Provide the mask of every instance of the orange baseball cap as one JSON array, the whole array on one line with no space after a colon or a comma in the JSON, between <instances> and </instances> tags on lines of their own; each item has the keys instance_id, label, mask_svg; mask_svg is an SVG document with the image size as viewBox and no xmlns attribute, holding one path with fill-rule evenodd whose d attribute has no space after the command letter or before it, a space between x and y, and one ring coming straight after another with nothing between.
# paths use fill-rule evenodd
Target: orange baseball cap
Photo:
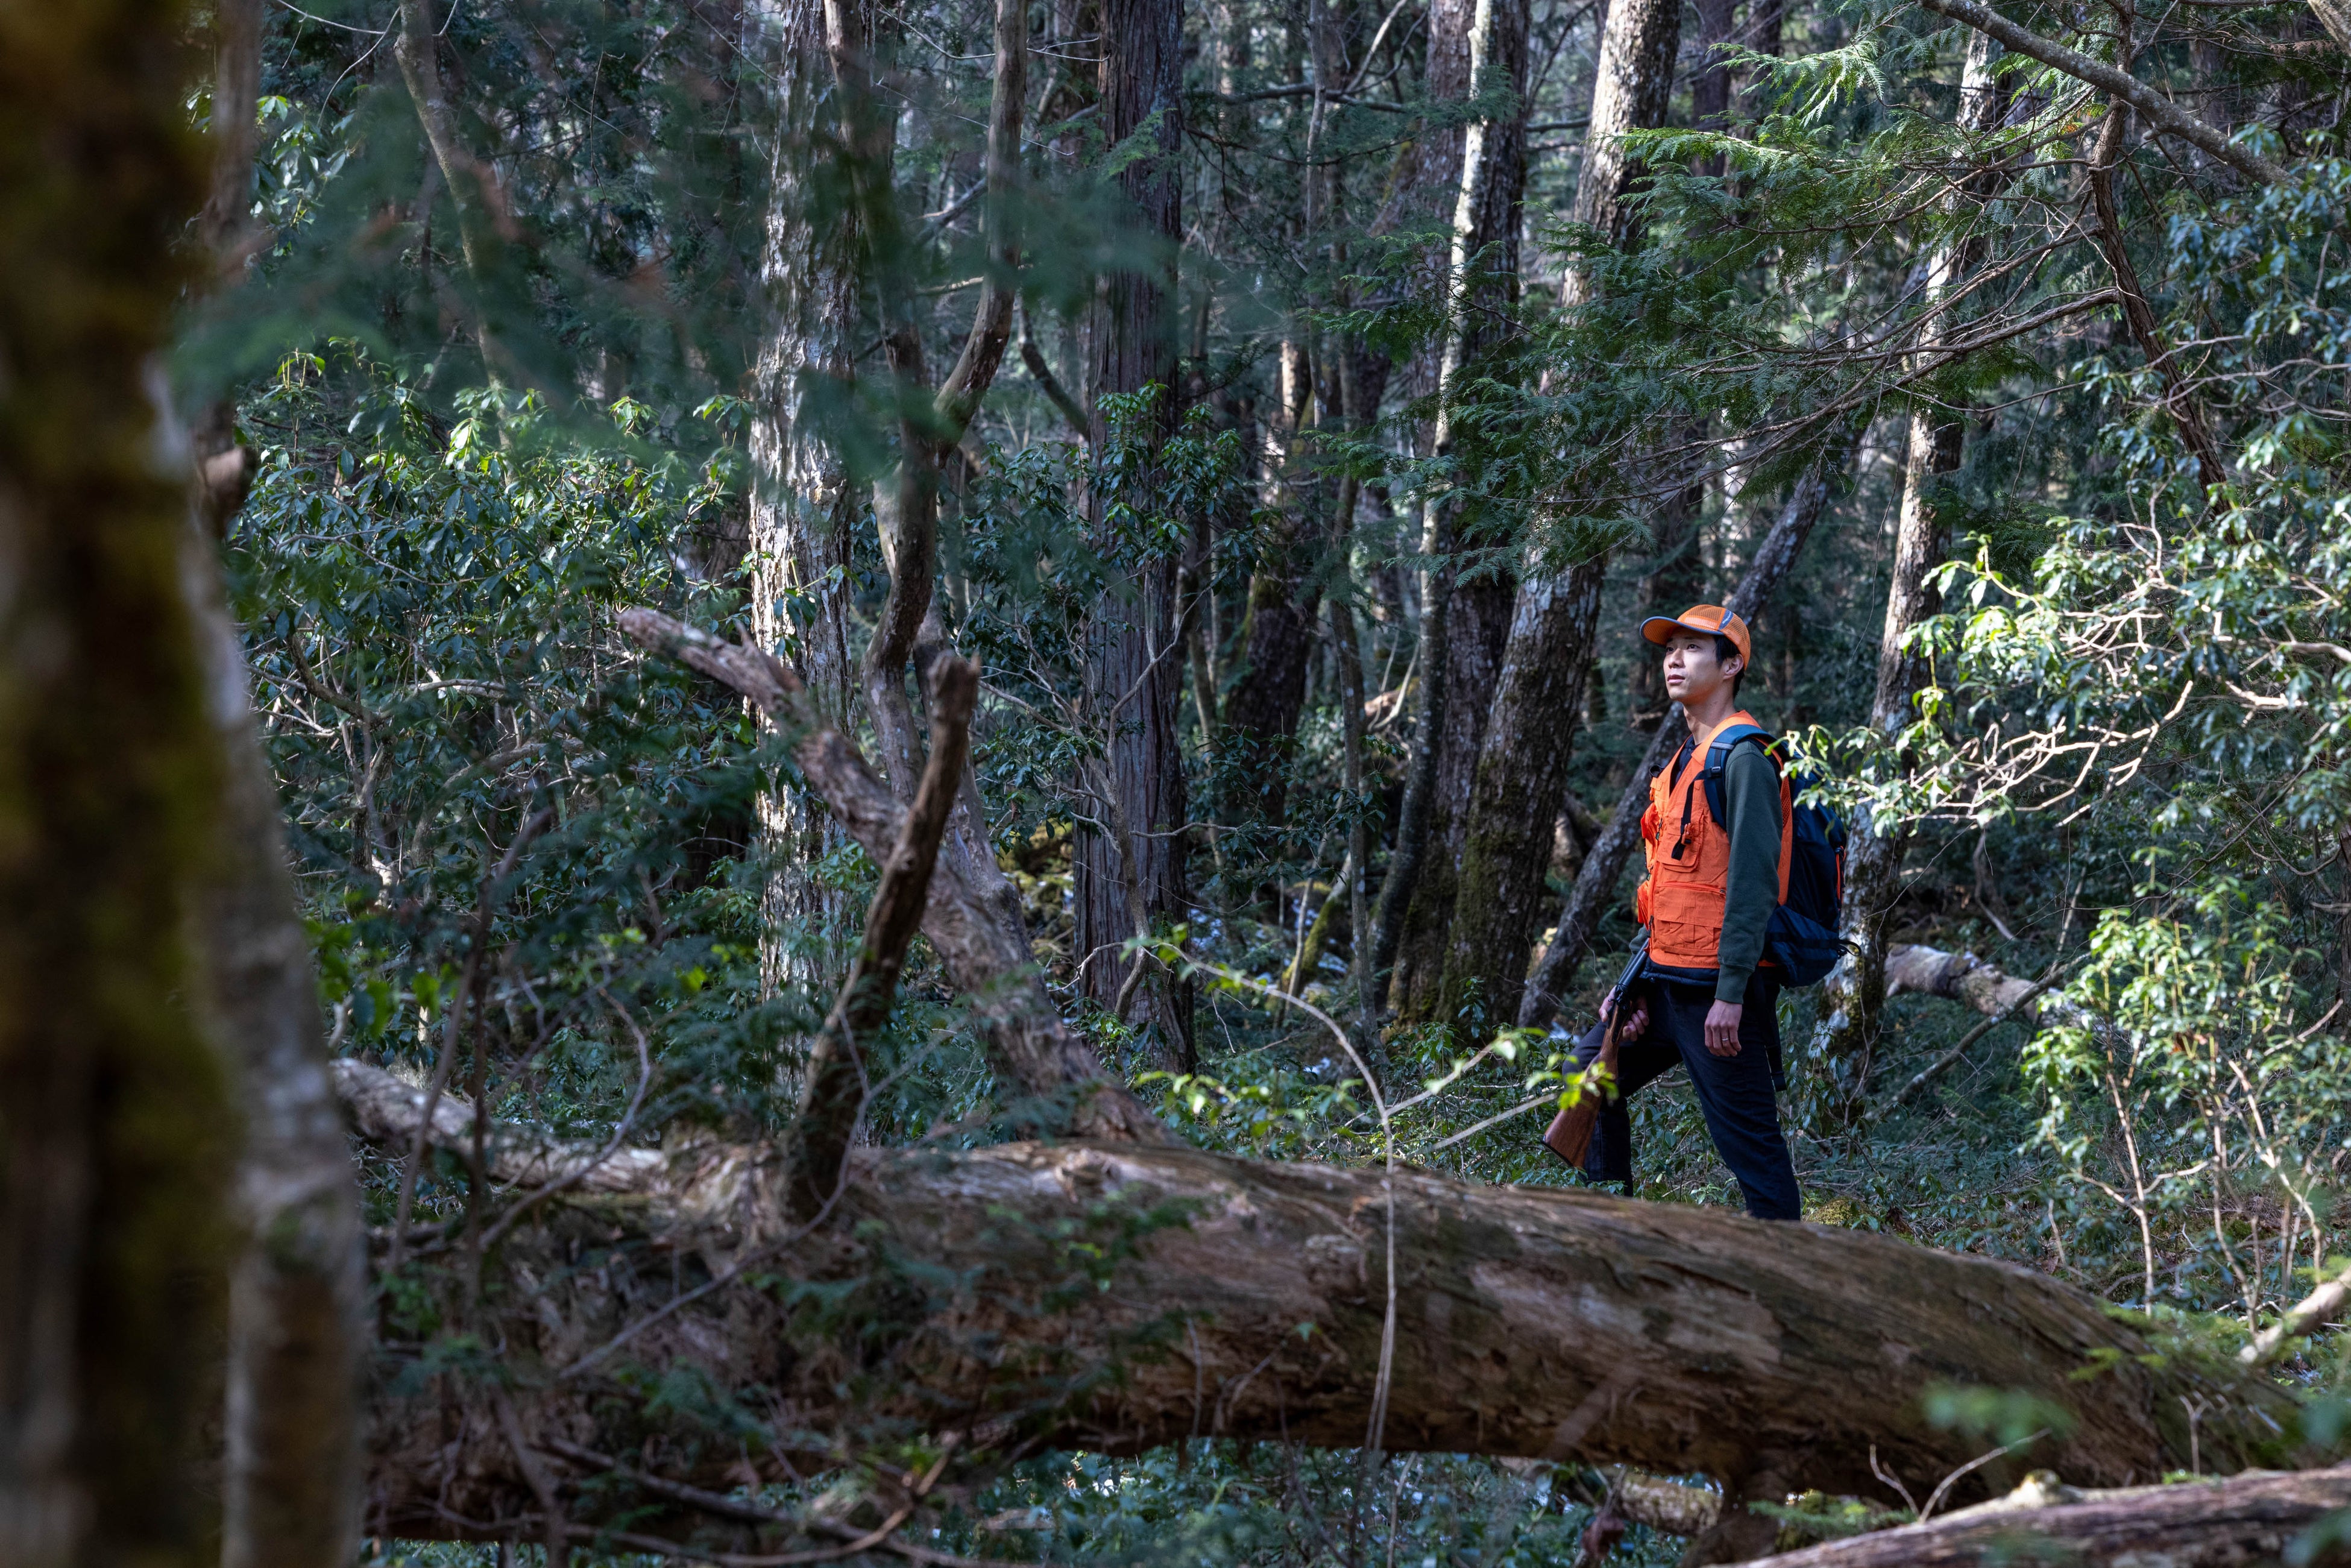
<instances>
[{"instance_id":1,"label":"orange baseball cap","mask_svg":"<svg viewBox=\"0 0 2351 1568\"><path fill-rule=\"evenodd\" d=\"M1663 645L1677 632L1726 636L1732 642L1744 664L1752 664L1750 632L1744 619L1718 605L1694 605L1677 618L1653 617L1641 623L1641 633L1646 641Z\"/></svg>"}]
</instances>

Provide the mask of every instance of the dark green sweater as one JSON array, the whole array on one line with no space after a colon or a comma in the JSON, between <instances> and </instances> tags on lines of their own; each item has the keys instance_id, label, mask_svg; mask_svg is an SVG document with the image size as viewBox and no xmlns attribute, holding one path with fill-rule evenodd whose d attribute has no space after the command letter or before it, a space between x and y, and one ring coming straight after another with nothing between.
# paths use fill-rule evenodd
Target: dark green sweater
<instances>
[{"instance_id":1,"label":"dark green sweater","mask_svg":"<svg viewBox=\"0 0 2351 1568\"><path fill-rule=\"evenodd\" d=\"M1729 856L1715 998L1726 1003L1743 1004L1749 979L1762 954L1769 919L1778 904L1778 866L1781 834L1781 782L1777 768L1758 745L1740 745L1726 763L1724 781L1725 826L1729 835Z\"/></svg>"}]
</instances>

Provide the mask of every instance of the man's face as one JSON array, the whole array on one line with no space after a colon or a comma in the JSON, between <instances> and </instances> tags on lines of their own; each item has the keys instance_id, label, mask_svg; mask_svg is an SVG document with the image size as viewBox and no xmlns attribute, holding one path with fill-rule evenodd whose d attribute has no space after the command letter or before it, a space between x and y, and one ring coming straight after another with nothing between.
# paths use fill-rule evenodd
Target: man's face
<instances>
[{"instance_id":1,"label":"man's face","mask_svg":"<svg viewBox=\"0 0 2351 1568\"><path fill-rule=\"evenodd\" d=\"M1726 685L1740 664L1734 654L1727 670L1718 655L1714 637L1692 633L1675 635L1667 644L1663 664L1665 683L1669 698L1688 705L1702 705Z\"/></svg>"}]
</instances>

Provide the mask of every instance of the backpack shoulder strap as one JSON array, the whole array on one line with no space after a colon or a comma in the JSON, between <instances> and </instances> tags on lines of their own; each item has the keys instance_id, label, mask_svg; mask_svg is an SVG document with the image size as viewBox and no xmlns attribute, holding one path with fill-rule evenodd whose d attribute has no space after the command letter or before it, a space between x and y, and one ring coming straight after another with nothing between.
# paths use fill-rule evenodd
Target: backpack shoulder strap
<instances>
[{"instance_id":1,"label":"backpack shoulder strap","mask_svg":"<svg viewBox=\"0 0 2351 1568\"><path fill-rule=\"evenodd\" d=\"M1740 745L1754 744L1778 767L1779 759L1773 749L1777 743L1775 736L1753 724L1729 725L1710 739L1707 750L1702 783L1714 823L1726 829L1723 776L1732 752Z\"/></svg>"}]
</instances>

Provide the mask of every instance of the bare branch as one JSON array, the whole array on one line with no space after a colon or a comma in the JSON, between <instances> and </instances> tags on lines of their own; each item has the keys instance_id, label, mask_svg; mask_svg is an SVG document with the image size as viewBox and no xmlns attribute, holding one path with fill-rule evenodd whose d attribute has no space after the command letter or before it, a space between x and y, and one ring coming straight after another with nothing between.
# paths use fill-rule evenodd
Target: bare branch
<instances>
[{"instance_id":1,"label":"bare branch","mask_svg":"<svg viewBox=\"0 0 2351 1568\"><path fill-rule=\"evenodd\" d=\"M978 682L977 666L950 656L934 665L931 695L931 749L919 787L883 869L871 905L862 946L811 1055L790 1155L792 1213L801 1220L816 1215L839 1189L843 1166L869 1088L859 1043L880 1030L889 1017L904 955L923 914L942 836L956 802L968 753L969 725Z\"/></svg>"},{"instance_id":2,"label":"bare branch","mask_svg":"<svg viewBox=\"0 0 2351 1568\"><path fill-rule=\"evenodd\" d=\"M1926 8L1980 31L2013 53L2031 57L2114 96L2142 114L2156 130L2182 139L2259 184L2282 184L2290 177L2281 166L2238 144L2220 131L2180 109L2152 88L2117 68L2020 26L1979 0L1918 0Z\"/></svg>"},{"instance_id":3,"label":"bare branch","mask_svg":"<svg viewBox=\"0 0 2351 1568\"><path fill-rule=\"evenodd\" d=\"M1163 1143L1169 1134L1127 1090L1106 1074L1090 1045L1062 1019L1043 987L1017 909L983 881L995 869L983 822L948 828L956 851L938 855L924 903L922 930L936 948L954 985L976 1002L996 1070L1009 1085L1054 1101L1073 1101L1065 1113L1069 1130L1082 1136ZM811 786L869 854L886 863L902 836L906 810L840 728L819 715L800 678L780 661L748 644L731 644L651 609L631 608L619 615L622 631L640 644L714 677L746 695L778 723Z\"/></svg>"}]
</instances>

